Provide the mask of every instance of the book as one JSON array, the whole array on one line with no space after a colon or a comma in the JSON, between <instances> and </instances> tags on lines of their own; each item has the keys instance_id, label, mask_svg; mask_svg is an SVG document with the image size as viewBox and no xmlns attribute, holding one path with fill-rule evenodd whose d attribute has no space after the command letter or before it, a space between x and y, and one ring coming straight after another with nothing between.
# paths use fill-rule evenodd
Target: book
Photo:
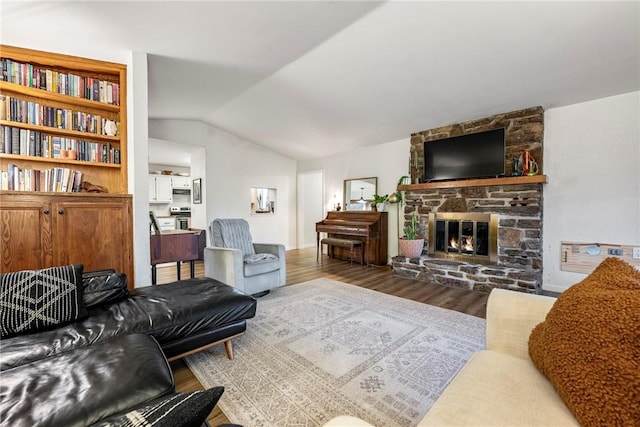
<instances>
[{"instance_id":1,"label":"book","mask_svg":"<svg viewBox=\"0 0 640 427\"><path fill-rule=\"evenodd\" d=\"M11 154L20 154L20 134L18 129L12 128L11 135L12 133L11 142Z\"/></svg>"},{"instance_id":2,"label":"book","mask_svg":"<svg viewBox=\"0 0 640 427\"><path fill-rule=\"evenodd\" d=\"M75 192L80 192L81 188L82 180L83 173L80 171L75 171L72 191Z\"/></svg>"},{"instance_id":3,"label":"book","mask_svg":"<svg viewBox=\"0 0 640 427\"><path fill-rule=\"evenodd\" d=\"M8 190L16 190L15 182L15 178L14 174L15 174L16 165L12 164L8 164L7 167L7 184Z\"/></svg>"}]
</instances>

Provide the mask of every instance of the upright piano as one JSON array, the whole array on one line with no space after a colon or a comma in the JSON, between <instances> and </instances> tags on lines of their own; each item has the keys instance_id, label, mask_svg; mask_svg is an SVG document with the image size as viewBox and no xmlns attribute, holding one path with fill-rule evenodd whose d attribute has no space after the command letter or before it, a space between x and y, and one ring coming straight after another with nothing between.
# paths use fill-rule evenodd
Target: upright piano
<instances>
[{"instance_id":1,"label":"upright piano","mask_svg":"<svg viewBox=\"0 0 640 427\"><path fill-rule=\"evenodd\" d=\"M330 211L324 220L316 223L317 242L319 246L321 232L327 233L328 237L340 238L354 240L361 240L363 245L365 264L387 265L388 229L388 212L362 211ZM336 247L333 250L333 257L343 259L350 259L350 254L348 249Z\"/></svg>"}]
</instances>

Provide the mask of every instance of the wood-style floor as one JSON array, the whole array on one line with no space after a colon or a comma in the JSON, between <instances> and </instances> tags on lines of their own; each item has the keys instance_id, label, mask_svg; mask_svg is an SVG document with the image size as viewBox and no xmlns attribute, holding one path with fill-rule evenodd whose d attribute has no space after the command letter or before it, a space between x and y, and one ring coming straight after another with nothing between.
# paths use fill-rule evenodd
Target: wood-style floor
<instances>
[{"instance_id":1,"label":"wood-style floor","mask_svg":"<svg viewBox=\"0 0 640 427\"><path fill-rule=\"evenodd\" d=\"M286 251L287 271L287 285L299 283L317 278L323 277L337 280L393 295L484 318L486 313L486 305L488 294L439 286L394 276L390 266L363 266L355 263L352 265L347 261L327 259L326 254L322 263L317 262L315 248ZM202 386L182 360L171 362L178 392L202 390ZM176 272L175 267L158 268L157 283L166 283L176 280ZM207 421L213 426L230 422L217 405ZM198 278L204 275L204 268L201 261L196 266L195 274ZM188 263L182 266L182 278L190 277ZM217 351L224 352L224 346L218 346Z\"/></svg>"}]
</instances>

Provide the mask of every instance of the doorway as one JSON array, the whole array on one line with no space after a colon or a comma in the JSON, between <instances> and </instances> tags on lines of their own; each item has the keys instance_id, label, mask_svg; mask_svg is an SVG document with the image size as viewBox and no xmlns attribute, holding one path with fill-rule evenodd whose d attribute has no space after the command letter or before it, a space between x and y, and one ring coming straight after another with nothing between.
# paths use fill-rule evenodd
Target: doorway
<instances>
[{"instance_id":1,"label":"doorway","mask_svg":"<svg viewBox=\"0 0 640 427\"><path fill-rule=\"evenodd\" d=\"M324 207L324 170L299 173L297 179L297 247L300 249L316 246L316 239L315 224L323 219L325 214Z\"/></svg>"}]
</instances>

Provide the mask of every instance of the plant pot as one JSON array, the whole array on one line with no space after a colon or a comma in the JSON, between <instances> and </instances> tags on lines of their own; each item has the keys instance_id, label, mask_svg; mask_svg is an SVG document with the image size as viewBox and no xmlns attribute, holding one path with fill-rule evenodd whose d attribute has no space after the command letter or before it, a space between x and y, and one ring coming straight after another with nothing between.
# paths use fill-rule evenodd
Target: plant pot
<instances>
[{"instance_id":1,"label":"plant pot","mask_svg":"<svg viewBox=\"0 0 640 427\"><path fill-rule=\"evenodd\" d=\"M422 253L424 245L424 239L417 239L413 240L403 239L398 239L399 255L411 258L419 257Z\"/></svg>"},{"instance_id":2,"label":"plant pot","mask_svg":"<svg viewBox=\"0 0 640 427\"><path fill-rule=\"evenodd\" d=\"M378 203L376 206L378 212L384 212L385 210L385 203Z\"/></svg>"}]
</instances>

